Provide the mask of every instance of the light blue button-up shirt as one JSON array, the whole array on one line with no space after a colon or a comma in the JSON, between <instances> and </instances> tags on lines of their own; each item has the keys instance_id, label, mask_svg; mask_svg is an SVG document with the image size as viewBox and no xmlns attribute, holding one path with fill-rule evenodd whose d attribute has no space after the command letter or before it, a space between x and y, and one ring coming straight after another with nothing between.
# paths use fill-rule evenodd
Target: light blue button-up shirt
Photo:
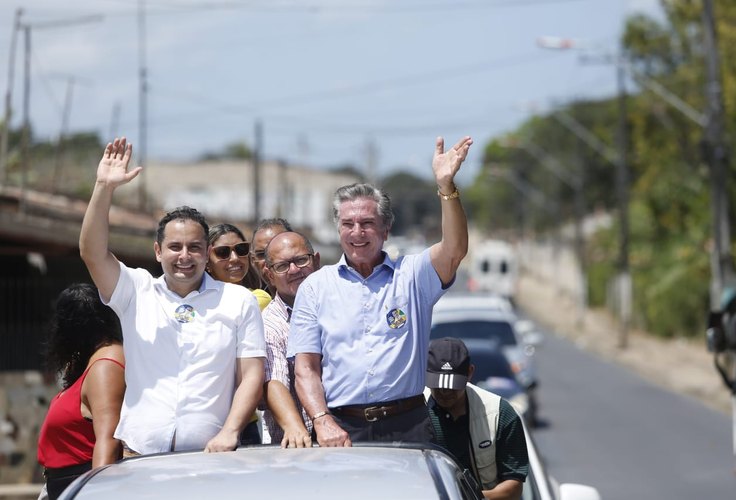
<instances>
[{"instance_id":1,"label":"light blue button-up shirt","mask_svg":"<svg viewBox=\"0 0 736 500\"><path fill-rule=\"evenodd\" d=\"M344 255L337 264L324 267L308 276L299 287L292 314L288 348L288 357L300 353L317 353L322 355L322 380L328 407L383 402L421 394L424 388L432 308L445 291L430 259L429 248L420 254L403 256L393 262L385 253L383 262L376 266L367 279L348 265Z\"/></svg>"}]
</instances>

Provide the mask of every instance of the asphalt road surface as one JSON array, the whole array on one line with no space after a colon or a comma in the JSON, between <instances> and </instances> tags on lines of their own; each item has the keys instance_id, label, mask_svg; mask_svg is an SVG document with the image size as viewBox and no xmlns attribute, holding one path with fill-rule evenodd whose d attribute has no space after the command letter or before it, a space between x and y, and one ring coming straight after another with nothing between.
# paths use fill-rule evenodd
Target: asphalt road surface
<instances>
[{"instance_id":1,"label":"asphalt road surface","mask_svg":"<svg viewBox=\"0 0 736 500\"><path fill-rule=\"evenodd\" d=\"M693 399L671 393L652 384L624 368L601 359L577 348L570 342L547 333L543 344L537 352L540 385L539 392L541 428L534 431L537 443L546 461L550 473L560 482L577 482L596 487L604 500L618 499L736 500L736 462L732 452L731 417L707 408Z\"/></svg>"}]
</instances>

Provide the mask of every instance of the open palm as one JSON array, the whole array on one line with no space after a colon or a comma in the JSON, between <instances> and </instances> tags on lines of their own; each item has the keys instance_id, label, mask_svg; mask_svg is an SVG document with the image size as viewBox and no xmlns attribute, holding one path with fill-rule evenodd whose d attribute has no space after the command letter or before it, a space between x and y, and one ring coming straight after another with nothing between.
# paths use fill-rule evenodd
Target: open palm
<instances>
[{"instance_id":1,"label":"open palm","mask_svg":"<svg viewBox=\"0 0 736 500\"><path fill-rule=\"evenodd\" d=\"M132 144L128 144L125 137L119 139L117 138L111 143L107 144L97 170L97 182L103 182L112 187L114 187L128 183L139 174L142 169L140 166L128 171L128 167L132 153Z\"/></svg>"},{"instance_id":2,"label":"open palm","mask_svg":"<svg viewBox=\"0 0 736 500\"><path fill-rule=\"evenodd\" d=\"M452 181L460 166L465 159L472 144L472 140L468 135L459 141L450 149L446 153L444 150L444 139L440 137L437 138L436 147L432 163L434 175L439 186Z\"/></svg>"}]
</instances>

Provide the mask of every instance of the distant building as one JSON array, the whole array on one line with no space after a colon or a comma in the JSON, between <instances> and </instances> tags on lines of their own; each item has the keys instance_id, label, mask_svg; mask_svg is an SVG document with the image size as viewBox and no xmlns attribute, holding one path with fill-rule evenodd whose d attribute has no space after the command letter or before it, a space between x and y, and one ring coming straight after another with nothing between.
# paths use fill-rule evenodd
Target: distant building
<instances>
[{"instance_id":1,"label":"distant building","mask_svg":"<svg viewBox=\"0 0 736 500\"><path fill-rule=\"evenodd\" d=\"M213 220L243 221L254 222L255 208L254 172L252 162L245 160L223 160L187 164L181 163L154 163L146 168L144 180L152 205L167 211L181 205L188 205L196 208ZM337 241L337 232L332 221L331 206L332 197L338 187L360 181L357 176L301 167L274 162L265 162L261 165L259 218L283 217L290 221L294 227L310 232L317 241L323 243L333 243ZM121 198L134 199L137 180L119 190Z\"/></svg>"}]
</instances>

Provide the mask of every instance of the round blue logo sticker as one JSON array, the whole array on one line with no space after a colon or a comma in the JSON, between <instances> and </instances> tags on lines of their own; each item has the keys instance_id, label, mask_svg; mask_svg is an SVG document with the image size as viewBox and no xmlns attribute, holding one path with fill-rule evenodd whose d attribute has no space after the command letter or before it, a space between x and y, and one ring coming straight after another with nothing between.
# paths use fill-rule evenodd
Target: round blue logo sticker
<instances>
[{"instance_id":1,"label":"round blue logo sticker","mask_svg":"<svg viewBox=\"0 0 736 500\"><path fill-rule=\"evenodd\" d=\"M406 315L402 310L397 308L392 310L387 314L386 318L388 326L393 329L398 329L404 326L407 320Z\"/></svg>"},{"instance_id":2,"label":"round blue logo sticker","mask_svg":"<svg viewBox=\"0 0 736 500\"><path fill-rule=\"evenodd\" d=\"M194 310L192 306L187 304L182 305L178 306L175 312L175 318L178 322L183 323L188 323L193 321L195 316Z\"/></svg>"}]
</instances>

